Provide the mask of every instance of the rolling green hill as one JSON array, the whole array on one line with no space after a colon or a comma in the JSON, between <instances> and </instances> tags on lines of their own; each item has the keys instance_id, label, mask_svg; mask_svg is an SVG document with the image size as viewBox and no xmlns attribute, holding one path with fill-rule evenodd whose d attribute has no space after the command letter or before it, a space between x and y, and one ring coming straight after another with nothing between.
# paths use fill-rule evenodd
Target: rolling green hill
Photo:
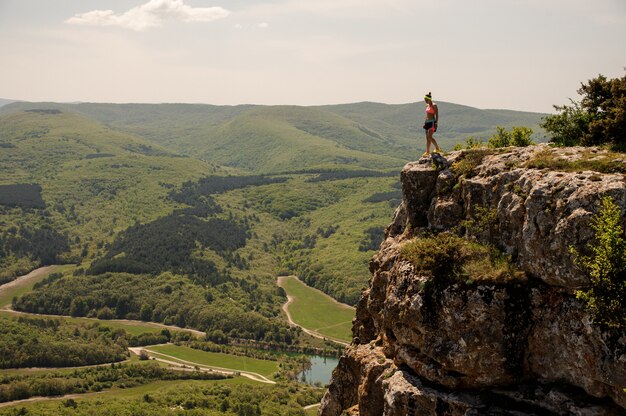
<instances>
[{"instance_id":1,"label":"rolling green hill","mask_svg":"<svg viewBox=\"0 0 626 416\"><path fill-rule=\"evenodd\" d=\"M17 236L3 236L9 250L3 259L5 279L38 264L79 260L92 271L160 272L189 273L202 268L204 275L199 281L223 282L222 270L241 279L269 278L279 272L298 274L303 280L345 302L354 303L367 279L367 263L398 201L396 172L419 153L415 146L423 146L421 122L423 104L388 105L369 102L317 107L281 106L222 106L179 104L72 104L15 102L0 108L0 160L5 168L0 177L0 206L6 219L0 233L17 227ZM482 110L441 101L442 125L438 135L443 148L472 135L487 137L498 126L526 125L535 127L542 115L503 110ZM213 175L239 174L243 172L284 174L276 184L253 176L220 190L205 185L222 181ZM246 239L230 246L229 251L219 253L211 228L234 226L232 235L247 235ZM19 242L37 240L44 246L30 252L15 250ZM193 193L173 198L178 190ZM3 201L3 195L12 195L13 201ZM217 164L236 168L217 168Z\"/></svg>"},{"instance_id":2,"label":"rolling green hill","mask_svg":"<svg viewBox=\"0 0 626 416\"><path fill-rule=\"evenodd\" d=\"M171 189L185 181L220 172L219 168L199 160L178 156L163 148L144 139L115 131L83 116L59 111L33 111L14 113L0 117L0 212L2 216L1 235L6 250L0 258L3 265L0 279L23 272L43 263L76 260L82 251L94 257L105 243L112 240L113 235L138 221L143 222L153 220L169 213L180 204L166 198ZM52 253L43 245L64 245L63 251Z\"/></svg>"},{"instance_id":3,"label":"rolling green hill","mask_svg":"<svg viewBox=\"0 0 626 416\"><path fill-rule=\"evenodd\" d=\"M81 357L102 356L93 362L118 361L127 343L184 342L189 334L165 331L134 337L119 329L108 330L110 320L147 321L205 331L208 340L236 345L213 345L227 352L252 351L256 348L309 353L315 348L333 349L331 341L316 339L289 325L280 307L287 301L285 290L275 284L278 275L292 275L346 303L355 305L370 276L367 264L382 240L383 231L401 198L398 179L401 166L416 156L416 143L423 144L421 129L414 122L419 105L392 106L370 103L320 107L264 106L145 105L17 103L0 107L0 285L39 265L69 263L26 287L15 287L15 297L6 294L6 302L19 313L69 316L58 321L63 330L53 334L33 330L31 321L12 318L10 329L17 337L10 345L25 342L33 356L41 352L37 345L53 344L54 360L73 365L74 343L80 338ZM451 110L458 109L457 126L473 122L481 132L506 123L527 125L539 116L499 111L484 111L449 105L450 144L462 136L455 126ZM128 407L130 402L115 402L120 390L113 388L90 406L89 398L28 405L21 411L58 413L69 406L90 413ZM319 309L292 311L320 333L343 338L349 329L352 312L335 322L319 321ZM291 396L302 387L283 379L269 390L228 390L230 403L250 401L251 393L262 397ZM19 370L4 384L26 396L24 386L36 386L42 380L51 383L70 383L68 377ZM183 403L169 393L144 389L133 405L155 412ZM201 340L181 346L165 346L188 361L201 362L201 354L222 360L227 358L250 364L252 358L201 352L188 348ZM116 379L97 389L119 386L132 387L124 377L125 368L115 364ZM290 407L301 411L301 404L319 401L312 390ZM11 365L33 365L19 358L25 348L17 349ZM282 414L273 399L263 407L271 414ZM171 379L170 371L135 380ZM272 368L253 370L273 375L279 362L269 361ZM292 372L296 367L280 360L281 371ZM177 378L201 377L195 373L180 373ZM193 392L175 390L188 401ZM41 326L52 320L37 318L32 321ZM169 389L182 388L170 381ZM214 405L225 408L224 400Z\"/></svg>"},{"instance_id":4,"label":"rolling green hill","mask_svg":"<svg viewBox=\"0 0 626 416\"><path fill-rule=\"evenodd\" d=\"M421 126L423 121L423 103L396 105L365 103L311 107L287 106L224 106L177 104L67 104L18 102L0 108L0 114L35 108L52 108L79 113L99 121L112 128L139 136L168 148L177 153L193 156L217 164L234 167L256 173L306 169L354 166L378 169L398 168L421 153L425 145ZM544 114L499 110L484 110L440 101L441 125L437 136L443 148L451 148L471 135L485 139L495 132L498 125L509 128L516 125L532 127L540 140L542 134L538 124Z\"/></svg>"},{"instance_id":5,"label":"rolling green hill","mask_svg":"<svg viewBox=\"0 0 626 416\"><path fill-rule=\"evenodd\" d=\"M437 102L439 109L441 122L436 137L444 149L449 149L459 142L463 141L470 135L486 139L496 131L495 127L499 125L508 128L515 126L529 126L537 133L536 139L541 139L542 129L538 126L544 114L505 110L483 110L467 106L444 102ZM327 106L320 107L361 124L385 137L393 138L396 142L404 142L413 148L417 145L423 147L421 141L424 135L422 127L424 114L424 103L416 103L397 105L390 105L368 102L361 103Z\"/></svg>"}]
</instances>

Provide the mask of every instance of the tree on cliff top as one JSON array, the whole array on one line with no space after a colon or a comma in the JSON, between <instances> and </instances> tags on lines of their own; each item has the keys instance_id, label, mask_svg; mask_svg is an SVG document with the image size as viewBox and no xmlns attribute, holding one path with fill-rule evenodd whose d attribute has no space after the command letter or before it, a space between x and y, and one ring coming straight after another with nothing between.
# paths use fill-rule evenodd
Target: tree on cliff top
<instances>
[{"instance_id":1,"label":"tree on cliff top","mask_svg":"<svg viewBox=\"0 0 626 416\"><path fill-rule=\"evenodd\" d=\"M583 97L579 103L571 100L572 106L554 106L558 114L547 116L541 126L552 134L552 142L562 146L583 145L583 146L608 145L617 150L626 150L626 74L622 78L608 79L602 74L586 83L581 83L581 87L576 91Z\"/></svg>"},{"instance_id":2,"label":"tree on cliff top","mask_svg":"<svg viewBox=\"0 0 626 416\"><path fill-rule=\"evenodd\" d=\"M593 244L587 245L592 255L588 256L581 255L573 248L569 249L576 257L576 262L585 272L590 280L590 289L577 291L577 297L585 302L587 310L593 315L596 322L602 325L615 328L626 328L626 236L620 222L620 208L611 197L604 197L602 201L602 207L598 214L592 219L591 226L595 233Z\"/></svg>"}]
</instances>

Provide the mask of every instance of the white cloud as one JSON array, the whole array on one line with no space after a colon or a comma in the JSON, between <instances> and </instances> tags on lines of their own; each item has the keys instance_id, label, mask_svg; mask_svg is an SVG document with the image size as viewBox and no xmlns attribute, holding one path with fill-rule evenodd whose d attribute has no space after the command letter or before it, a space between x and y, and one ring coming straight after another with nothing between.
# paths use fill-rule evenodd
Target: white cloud
<instances>
[{"instance_id":1,"label":"white cloud","mask_svg":"<svg viewBox=\"0 0 626 416\"><path fill-rule=\"evenodd\" d=\"M265 29L269 27L269 24L265 22L262 22L257 24L257 27L261 29Z\"/></svg>"},{"instance_id":2,"label":"white cloud","mask_svg":"<svg viewBox=\"0 0 626 416\"><path fill-rule=\"evenodd\" d=\"M66 21L66 23L71 24L95 26L118 26L138 31L161 26L164 21L170 20L188 22L209 22L227 17L231 12L221 7L196 8L185 4L183 0L151 0L146 3L141 5L120 14L116 14L113 10L96 10L84 13L77 14Z\"/></svg>"}]
</instances>

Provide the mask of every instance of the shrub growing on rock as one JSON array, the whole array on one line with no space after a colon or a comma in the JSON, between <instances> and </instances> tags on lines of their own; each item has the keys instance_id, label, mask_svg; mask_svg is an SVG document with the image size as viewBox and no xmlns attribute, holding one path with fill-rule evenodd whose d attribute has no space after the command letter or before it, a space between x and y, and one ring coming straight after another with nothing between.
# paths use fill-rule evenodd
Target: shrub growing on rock
<instances>
[{"instance_id":1,"label":"shrub growing on rock","mask_svg":"<svg viewBox=\"0 0 626 416\"><path fill-rule=\"evenodd\" d=\"M591 226L595 233L594 242L587 246L592 255L587 256L582 255L573 248L569 251L576 256L576 263L585 271L590 281L590 287L586 290L577 291L577 297L585 302L587 310L592 314L596 323L615 328L626 328L626 237L620 222L620 209L610 196L602 199L602 208L592 221Z\"/></svg>"}]
</instances>

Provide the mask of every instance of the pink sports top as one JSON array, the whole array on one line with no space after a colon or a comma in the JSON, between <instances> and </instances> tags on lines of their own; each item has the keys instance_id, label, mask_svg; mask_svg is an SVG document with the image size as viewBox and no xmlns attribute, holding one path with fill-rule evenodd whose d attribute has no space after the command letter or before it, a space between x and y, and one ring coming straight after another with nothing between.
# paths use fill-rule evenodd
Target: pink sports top
<instances>
[{"instance_id":1,"label":"pink sports top","mask_svg":"<svg viewBox=\"0 0 626 416\"><path fill-rule=\"evenodd\" d=\"M429 115L433 115L435 114L435 110L433 105L427 105L426 108L426 114Z\"/></svg>"}]
</instances>

